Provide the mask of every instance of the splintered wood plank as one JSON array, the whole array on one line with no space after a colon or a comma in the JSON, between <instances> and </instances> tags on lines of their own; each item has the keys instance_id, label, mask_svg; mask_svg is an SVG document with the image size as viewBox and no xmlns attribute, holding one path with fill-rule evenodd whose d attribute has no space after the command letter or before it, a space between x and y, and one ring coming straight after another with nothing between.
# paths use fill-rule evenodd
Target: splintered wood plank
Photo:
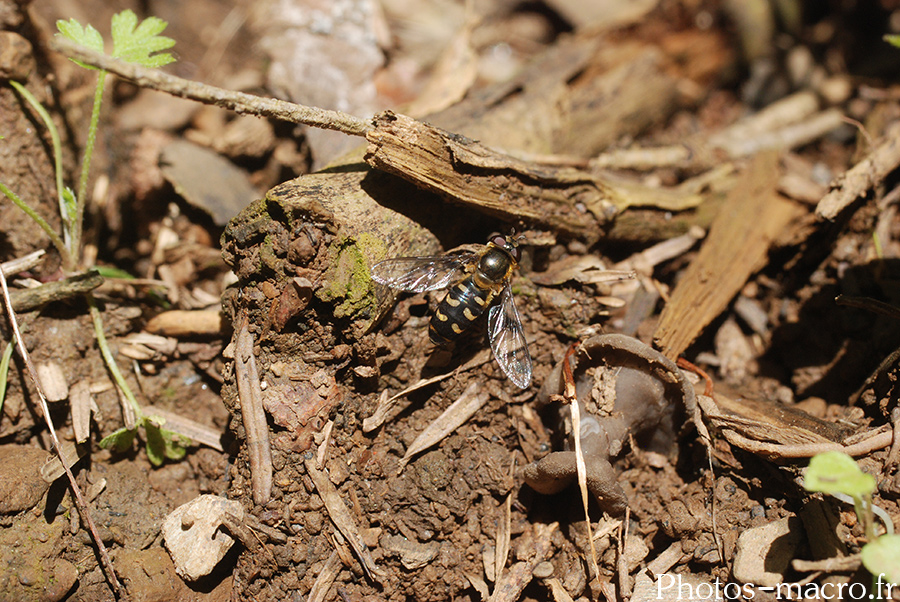
<instances>
[{"instance_id":1,"label":"splintered wood plank","mask_svg":"<svg viewBox=\"0 0 900 602\"><path fill-rule=\"evenodd\" d=\"M709 234L697 256L684 273L662 313L653 340L663 354L674 360L690 345L709 323L723 311L752 274L765 265L770 246L789 223L805 212L803 208L779 195L776 191L780 173L777 153L764 153L757 155L728 195L719 213L711 225Z\"/></svg>"},{"instance_id":2,"label":"splintered wood plank","mask_svg":"<svg viewBox=\"0 0 900 602\"><path fill-rule=\"evenodd\" d=\"M571 168L562 168L539 165L502 154L465 137L436 128L402 115L385 112L374 118L375 128L366 135L370 143L365 160L375 168L397 175L446 198L514 222L520 220L541 225L594 242L602 235L601 226L623 202L615 189L589 173Z\"/></svg>"}]
</instances>

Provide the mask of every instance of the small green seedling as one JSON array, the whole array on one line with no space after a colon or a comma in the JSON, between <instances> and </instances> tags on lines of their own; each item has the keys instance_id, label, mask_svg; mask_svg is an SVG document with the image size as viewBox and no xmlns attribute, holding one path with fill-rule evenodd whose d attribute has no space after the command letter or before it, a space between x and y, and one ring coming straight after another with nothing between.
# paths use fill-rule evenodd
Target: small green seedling
<instances>
[{"instance_id":1,"label":"small green seedling","mask_svg":"<svg viewBox=\"0 0 900 602\"><path fill-rule=\"evenodd\" d=\"M57 129L45 108L22 84L14 81L9 83L37 113L48 129L54 156L56 185L63 231L61 236L27 203L0 181L0 191L27 214L44 230L59 253L64 271L70 274L82 267L82 235L89 171L99 123L99 114L106 81L106 72L76 61L81 66L98 72L87 139L82 160L77 193L63 184L62 147ZM149 459L158 466L165 458L180 459L185 453L183 437L162 428L162 420L144 414L118 368L106 341L100 313L92 296L88 294L87 299L99 348L110 372L125 397L134 410L135 424L133 429L121 429L101 440L101 447L120 447L131 444L138 427L144 430ZM111 56L154 69L175 61L171 54L162 51L172 47L176 41L160 34L168 25L164 20L154 17L140 21L133 11L126 10L112 16L111 31L113 46ZM74 19L56 21L60 35L101 53L104 49L104 42L100 33L91 25L84 26Z\"/></svg>"},{"instance_id":2,"label":"small green seedling","mask_svg":"<svg viewBox=\"0 0 900 602\"><path fill-rule=\"evenodd\" d=\"M832 451L816 455L811 460L805 476L804 487L809 491L815 491L829 494L842 499L848 498L853 504L858 518L864 525L868 543L862 548L861 555L863 564L873 576L873 593L877 585L885 582L900 583L900 535L893 535L889 517L884 516L889 533L876 538L873 513L872 494L877 489L874 477L862 471L852 457L842 452Z\"/></svg>"}]
</instances>

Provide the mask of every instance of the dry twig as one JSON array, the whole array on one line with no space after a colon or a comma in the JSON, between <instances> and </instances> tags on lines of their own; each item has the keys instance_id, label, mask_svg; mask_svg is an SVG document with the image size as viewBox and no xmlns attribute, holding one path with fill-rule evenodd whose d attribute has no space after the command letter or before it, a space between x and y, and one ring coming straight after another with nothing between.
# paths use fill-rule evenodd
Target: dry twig
<instances>
[{"instance_id":1,"label":"dry twig","mask_svg":"<svg viewBox=\"0 0 900 602\"><path fill-rule=\"evenodd\" d=\"M89 49L60 36L51 39L51 47L69 57L110 72L143 87L158 90L179 97L226 108L240 114L251 114L319 128L339 131L348 135L363 136L372 127L368 121L345 113L300 105L276 99L260 97L240 92L232 91L185 79L154 69L145 68L138 65L113 58L103 53Z\"/></svg>"},{"instance_id":2,"label":"dry twig","mask_svg":"<svg viewBox=\"0 0 900 602\"><path fill-rule=\"evenodd\" d=\"M19 328L17 319L10 296L6 278L0 269L0 284L17 347L40 399L42 413L45 419L52 442L68 480L81 516L83 517L98 551L100 562L111 588L116 596L120 596L122 589L107 551L98 533L88 506L65 458L56 430L51 420L46 398L34 365L31 360Z\"/></svg>"},{"instance_id":3,"label":"dry twig","mask_svg":"<svg viewBox=\"0 0 900 602\"><path fill-rule=\"evenodd\" d=\"M251 473L251 484L254 502L260 505L267 503L271 494L273 474L271 451L259 377L253 347L253 338L249 331L249 319L245 314L241 320L239 329L235 334L235 350L234 354L235 374L245 434Z\"/></svg>"}]
</instances>

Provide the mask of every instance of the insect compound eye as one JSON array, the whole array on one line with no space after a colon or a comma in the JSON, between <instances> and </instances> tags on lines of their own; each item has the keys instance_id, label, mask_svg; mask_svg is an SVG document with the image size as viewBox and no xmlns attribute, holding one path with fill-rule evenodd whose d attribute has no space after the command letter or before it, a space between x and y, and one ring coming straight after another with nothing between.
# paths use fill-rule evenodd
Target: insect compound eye
<instances>
[{"instance_id":1,"label":"insect compound eye","mask_svg":"<svg viewBox=\"0 0 900 602\"><path fill-rule=\"evenodd\" d=\"M505 249L510 255L517 264L521 259L521 250L518 246L517 242L513 241L509 241Z\"/></svg>"},{"instance_id":2,"label":"insect compound eye","mask_svg":"<svg viewBox=\"0 0 900 602\"><path fill-rule=\"evenodd\" d=\"M502 248L506 247L507 243L506 237L501 234L497 233L493 233L488 239L490 243L498 247Z\"/></svg>"}]
</instances>

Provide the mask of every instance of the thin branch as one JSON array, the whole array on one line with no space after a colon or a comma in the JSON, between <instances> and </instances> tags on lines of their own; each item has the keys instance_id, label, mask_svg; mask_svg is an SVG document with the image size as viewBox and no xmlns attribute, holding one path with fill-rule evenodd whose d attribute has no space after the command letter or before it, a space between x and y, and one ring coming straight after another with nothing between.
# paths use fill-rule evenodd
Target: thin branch
<instances>
[{"instance_id":1,"label":"thin branch","mask_svg":"<svg viewBox=\"0 0 900 602\"><path fill-rule=\"evenodd\" d=\"M243 114L249 114L338 131L349 135L364 136L372 127L370 121L345 113L300 105L276 99L266 98L224 89L174 76L164 72L115 59L105 54L91 50L62 37L55 35L50 44L53 49L71 58L114 74L133 82L138 86L162 91L172 95L222 107Z\"/></svg>"},{"instance_id":2,"label":"thin branch","mask_svg":"<svg viewBox=\"0 0 900 602\"><path fill-rule=\"evenodd\" d=\"M94 523L87 503L82 494L68 465L64 460L61 444L54 426L50 417L47 401L34 365L31 360L20 332L17 319L10 298L6 278L0 269L0 283L7 312L19 352L25 364L28 374L33 382L39 397L42 411L55 450L61 462L75 498L79 511L85 522L98 549L100 561L114 594L118 597L121 592L121 587L106 548L101 539Z\"/></svg>"}]
</instances>

